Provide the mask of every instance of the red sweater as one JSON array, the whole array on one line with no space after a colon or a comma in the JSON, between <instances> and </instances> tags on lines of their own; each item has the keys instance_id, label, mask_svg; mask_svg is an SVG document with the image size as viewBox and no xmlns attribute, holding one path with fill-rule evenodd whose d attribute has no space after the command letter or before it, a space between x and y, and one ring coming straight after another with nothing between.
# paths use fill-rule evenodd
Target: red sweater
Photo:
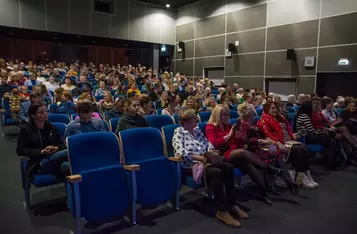
<instances>
[{"instance_id":1,"label":"red sweater","mask_svg":"<svg viewBox=\"0 0 357 234\"><path fill-rule=\"evenodd\" d=\"M316 130L325 128L326 127L330 127L330 124L329 123L322 114L321 112L317 113L313 113L312 116L312 124L313 126Z\"/></svg>"}]
</instances>

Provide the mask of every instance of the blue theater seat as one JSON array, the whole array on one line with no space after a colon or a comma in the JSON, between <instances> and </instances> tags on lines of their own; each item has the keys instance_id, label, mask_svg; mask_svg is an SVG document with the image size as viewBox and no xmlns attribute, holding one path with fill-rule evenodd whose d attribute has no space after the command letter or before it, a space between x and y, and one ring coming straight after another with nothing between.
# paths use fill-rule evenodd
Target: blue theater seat
<instances>
[{"instance_id":1,"label":"blue theater seat","mask_svg":"<svg viewBox=\"0 0 357 234\"><path fill-rule=\"evenodd\" d=\"M230 110L230 119L234 119L239 117L238 112L234 110Z\"/></svg>"},{"instance_id":2,"label":"blue theater seat","mask_svg":"<svg viewBox=\"0 0 357 234\"><path fill-rule=\"evenodd\" d=\"M211 115L211 112L199 112L198 114L199 122L207 122L209 119Z\"/></svg>"},{"instance_id":3,"label":"blue theater seat","mask_svg":"<svg viewBox=\"0 0 357 234\"><path fill-rule=\"evenodd\" d=\"M109 120L109 128L111 132L115 133L118 123L120 119L121 118L113 118Z\"/></svg>"},{"instance_id":4,"label":"blue theater seat","mask_svg":"<svg viewBox=\"0 0 357 234\"><path fill-rule=\"evenodd\" d=\"M152 115L148 116L145 116L146 119L151 127L156 128L159 130L162 130L160 129L164 126L175 124L173 122L173 120L170 116L164 115Z\"/></svg>"},{"instance_id":5,"label":"blue theater seat","mask_svg":"<svg viewBox=\"0 0 357 234\"><path fill-rule=\"evenodd\" d=\"M51 122L58 122L62 123L67 124L70 122L70 116L65 114L61 114L51 113L49 114L48 115L48 121Z\"/></svg>"}]
</instances>

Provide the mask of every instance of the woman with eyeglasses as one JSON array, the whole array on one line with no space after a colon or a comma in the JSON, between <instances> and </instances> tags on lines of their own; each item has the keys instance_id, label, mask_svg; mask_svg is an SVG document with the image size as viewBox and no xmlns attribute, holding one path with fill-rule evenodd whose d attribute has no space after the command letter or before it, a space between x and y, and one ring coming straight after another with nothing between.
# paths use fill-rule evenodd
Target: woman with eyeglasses
<instances>
[{"instance_id":1,"label":"woman with eyeglasses","mask_svg":"<svg viewBox=\"0 0 357 234\"><path fill-rule=\"evenodd\" d=\"M67 153L62 140L55 126L48 122L48 116L46 106L41 103L33 103L29 108L28 117L29 115L29 121L21 127L17 141L17 152L18 156L30 157L30 161L28 165L30 177L34 171L38 171L54 175L60 179L64 179L64 176L68 175L70 171L69 168Z\"/></svg>"}]
</instances>

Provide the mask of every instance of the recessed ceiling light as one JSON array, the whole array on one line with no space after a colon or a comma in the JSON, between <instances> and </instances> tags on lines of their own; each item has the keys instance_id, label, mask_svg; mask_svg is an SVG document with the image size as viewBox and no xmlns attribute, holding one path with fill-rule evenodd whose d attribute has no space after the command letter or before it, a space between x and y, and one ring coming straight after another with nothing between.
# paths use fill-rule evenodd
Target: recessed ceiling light
<instances>
[{"instance_id":1,"label":"recessed ceiling light","mask_svg":"<svg viewBox=\"0 0 357 234\"><path fill-rule=\"evenodd\" d=\"M166 4L166 7L169 8L170 8L170 4Z\"/></svg>"}]
</instances>

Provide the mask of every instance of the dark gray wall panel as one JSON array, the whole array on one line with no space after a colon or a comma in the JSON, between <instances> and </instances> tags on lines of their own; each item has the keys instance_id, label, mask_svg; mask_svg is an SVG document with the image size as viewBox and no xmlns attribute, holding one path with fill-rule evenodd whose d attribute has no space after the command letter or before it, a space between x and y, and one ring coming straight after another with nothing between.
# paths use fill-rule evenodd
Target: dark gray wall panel
<instances>
[{"instance_id":1,"label":"dark gray wall panel","mask_svg":"<svg viewBox=\"0 0 357 234\"><path fill-rule=\"evenodd\" d=\"M92 35L95 36L106 37L110 37L111 32L110 34L111 29L110 24L110 17L112 17L108 14L104 14L100 13L92 12Z\"/></svg>"},{"instance_id":2,"label":"dark gray wall panel","mask_svg":"<svg viewBox=\"0 0 357 234\"><path fill-rule=\"evenodd\" d=\"M240 55L236 55L231 58L226 58L226 70L225 75L228 76L247 76L245 75L259 76L264 74L264 53L259 53L261 54L252 54Z\"/></svg>"},{"instance_id":3,"label":"dark gray wall panel","mask_svg":"<svg viewBox=\"0 0 357 234\"><path fill-rule=\"evenodd\" d=\"M225 43L225 36L217 36L219 37L214 37L210 38L195 40L195 57L200 57L218 55L224 55L225 53L225 47L224 49Z\"/></svg>"},{"instance_id":4,"label":"dark gray wall panel","mask_svg":"<svg viewBox=\"0 0 357 234\"><path fill-rule=\"evenodd\" d=\"M176 27L176 41L182 41L187 40L194 39L194 22L186 24L183 25L180 25Z\"/></svg>"},{"instance_id":5,"label":"dark gray wall panel","mask_svg":"<svg viewBox=\"0 0 357 234\"><path fill-rule=\"evenodd\" d=\"M315 81L315 76L311 76L313 77L299 77L299 85L297 87L297 91L298 95L300 93L310 94L314 93Z\"/></svg>"},{"instance_id":6,"label":"dark gray wall panel","mask_svg":"<svg viewBox=\"0 0 357 234\"><path fill-rule=\"evenodd\" d=\"M176 14L175 12L168 9L162 9L162 18L161 22L162 26L162 43L174 45L175 43L175 28L176 30L175 24Z\"/></svg>"},{"instance_id":7,"label":"dark gray wall panel","mask_svg":"<svg viewBox=\"0 0 357 234\"><path fill-rule=\"evenodd\" d=\"M19 0L1 0L0 3L0 25L3 25L13 27L20 27L19 7Z\"/></svg>"},{"instance_id":8,"label":"dark gray wall panel","mask_svg":"<svg viewBox=\"0 0 357 234\"><path fill-rule=\"evenodd\" d=\"M276 52L271 52L267 53L266 64L266 75L272 76L277 75L297 76L300 75L315 75L315 69L310 69L308 70L304 68L305 57L310 56L316 56L316 49L310 49L306 50L300 50L296 51L297 57L297 62L292 62L292 60L286 60L286 51Z\"/></svg>"},{"instance_id":9,"label":"dark gray wall panel","mask_svg":"<svg viewBox=\"0 0 357 234\"><path fill-rule=\"evenodd\" d=\"M342 1L330 0L323 0L322 9L322 16L324 17L332 15L350 12L355 11L357 11L357 1L355 0L343 0L343 3Z\"/></svg>"},{"instance_id":10,"label":"dark gray wall panel","mask_svg":"<svg viewBox=\"0 0 357 234\"><path fill-rule=\"evenodd\" d=\"M263 77L225 77L225 84L233 85L234 83L238 83L239 85L239 87L241 87L245 89L253 88L257 88L261 90L263 89L264 79Z\"/></svg>"},{"instance_id":11,"label":"dark gray wall panel","mask_svg":"<svg viewBox=\"0 0 357 234\"><path fill-rule=\"evenodd\" d=\"M309 21L293 24L286 25L268 28L267 45L267 50L276 50L283 49L298 48L315 47L317 46L318 28L318 20Z\"/></svg>"},{"instance_id":12,"label":"dark gray wall panel","mask_svg":"<svg viewBox=\"0 0 357 234\"><path fill-rule=\"evenodd\" d=\"M220 16L216 16L203 19L202 20L196 21L196 27L195 38L198 38L222 34L225 32L225 15L218 15Z\"/></svg>"},{"instance_id":13,"label":"dark gray wall panel","mask_svg":"<svg viewBox=\"0 0 357 234\"><path fill-rule=\"evenodd\" d=\"M151 42L161 42L161 25L163 24L161 14L161 9L155 6L148 4L146 10L146 41Z\"/></svg>"},{"instance_id":14,"label":"dark gray wall panel","mask_svg":"<svg viewBox=\"0 0 357 234\"><path fill-rule=\"evenodd\" d=\"M230 13L228 13L227 18L227 32L233 32L251 29L262 27L266 27L266 21L267 5L265 4L264 4Z\"/></svg>"},{"instance_id":15,"label":"dark gray wall panel","mask_svg":"<svg viewBox=\"0 0 357 234\"><path fill-rule=\"evenodd\" d=\"M70 32L72 33L86 35L90 35L90 1L84 0L70 0Z\"/></svg>"},{"instance_id":16,"label":"dark gray wall panel","mask_svg":"<svg viewBox=\"0 0 357 234\"><path fill-rule=\"evenodd\" d=\"M203 68L206 67L224 67L224 58L223 56L221 57L205 58L195 59L195 71L194 76L203 76Z\"/></svg>"},{"instance_id":17,"label":"dark gray wall panel","mask_svg":"<svg viewBox=\"0 0 357 234\"><path fill-rule=\"evenodd\" d=\"M180 72L181 74L185 74L189 76L193 76L193 59L189 60L178 60L176 61L175 72Z\"/></svg>"},{"instance_id":18,"label":"dark gray wall panel","mask_svg":"<svg viewBox=\"0 0 357 234\"><path fill-rule=\"evenodd\" d=\"M129 8L130 12L129 15L130 19L129 20L130 24L129 31L129 39L134 40L141 41L145 41L145 25L146 27L145 18L145 12L146 4L144 3L132 1Z\"/></svg>"},{"instance_id":19,"label":"dark gray wall panel","mask_svg":"<svg viewBox=\"0 0 357 234\"><path fill-rule=\"evenodd\" d=\"M357 22L357 13L351 13L353 14L348 14L329 18L325 18L321 20L320 42L320 46L342 44L353 43L357 42L357 24L354 22Z\"/></svg>"},{"instance_id":20,"label":"dark gray wall panel","mask_svg":"<svg viewBox=\"0 0 357 234\"><path fill-rule=\"evenodd\" d=\"M182 52L180 53L177 52L177 46L175 49L175 53L176 57L175 57L176 59L191 58L194 56L194 41L187 41L189 42L185 42L185 53Z\"/></svg>"},{"instance_id":21,"label":"dark gray wall panel","mask_svg":"<svg viewBox=\"0 0 357 234\"><path fill-rule=\"evenodd\" d=\"M69 0L63 0L61 1L46 1L47 11L47 30L50 31L61 32L68 33L69 31Z\"/></svg>"},{"instance_id":22,"label":"dark gray wall panel","mask_svg":"<svg viewBox=\"0 0 357 234\"><path fill-rule=\"evenodd\" d=\"M215 15L222 14L226 12L226 6L224 1L222 4L222 1L216 0L205 0L197 3L196 13L196 17L201 19L206 17L210 17Z\"/></svg>"},{"instance_id":23,"label":"dark gray wall panel","mask_svg":"<svg viewBox=\"0 0 357 234\"><path fill-rule=\"evenodd\" d=\"M111 28L112 26L111 33L111 37L124 39L128 39L129 37L128 32L129 28L129 24L128 19L129 15L128 9L129 5L128 0L116 0L116 14L115 16L111 16Z\"/></svg>"},{"instance_id":24,"label":"dark gray wall panel","mask_svg":"<svg viewBox=\"0 0 357 234\"><path fill-rule=\"evenodd\" d=\"M240 44L239 43L239 47L237 47L238 53L244 53L251 52L264 51L265 49L265 29L258 29L260 30L256 30L238 33L230 34L227 35L227 48L229 43L234 43L238 40Z\"/></svg>"},{"instance_id":25,"label":"dark gray wall panel","mask_svg":"<svg viewBox=\"0 0 357 234\"><path fill-rule=\"evenodd\" d=\"M21 26L24 28L35 29L40 30L44 30L46 29L45 24L45 1L43 0L21 0L20 8L21 12Z\"/></svg>"},{"instance_id":26,"label":"dark gray wall panel","mask_svg":"<svg viewBox=\"0 0 357 234\"><path fill-rule=\"evenodd\" d=\"M319 51L319 56L318 71L357 71L357 46L342 46L340 47L320 48ZM340 66L339 67L338 62L340 58L347 58L350 62L351 63L347 66Z\"/></svg>"}]
</instances>

